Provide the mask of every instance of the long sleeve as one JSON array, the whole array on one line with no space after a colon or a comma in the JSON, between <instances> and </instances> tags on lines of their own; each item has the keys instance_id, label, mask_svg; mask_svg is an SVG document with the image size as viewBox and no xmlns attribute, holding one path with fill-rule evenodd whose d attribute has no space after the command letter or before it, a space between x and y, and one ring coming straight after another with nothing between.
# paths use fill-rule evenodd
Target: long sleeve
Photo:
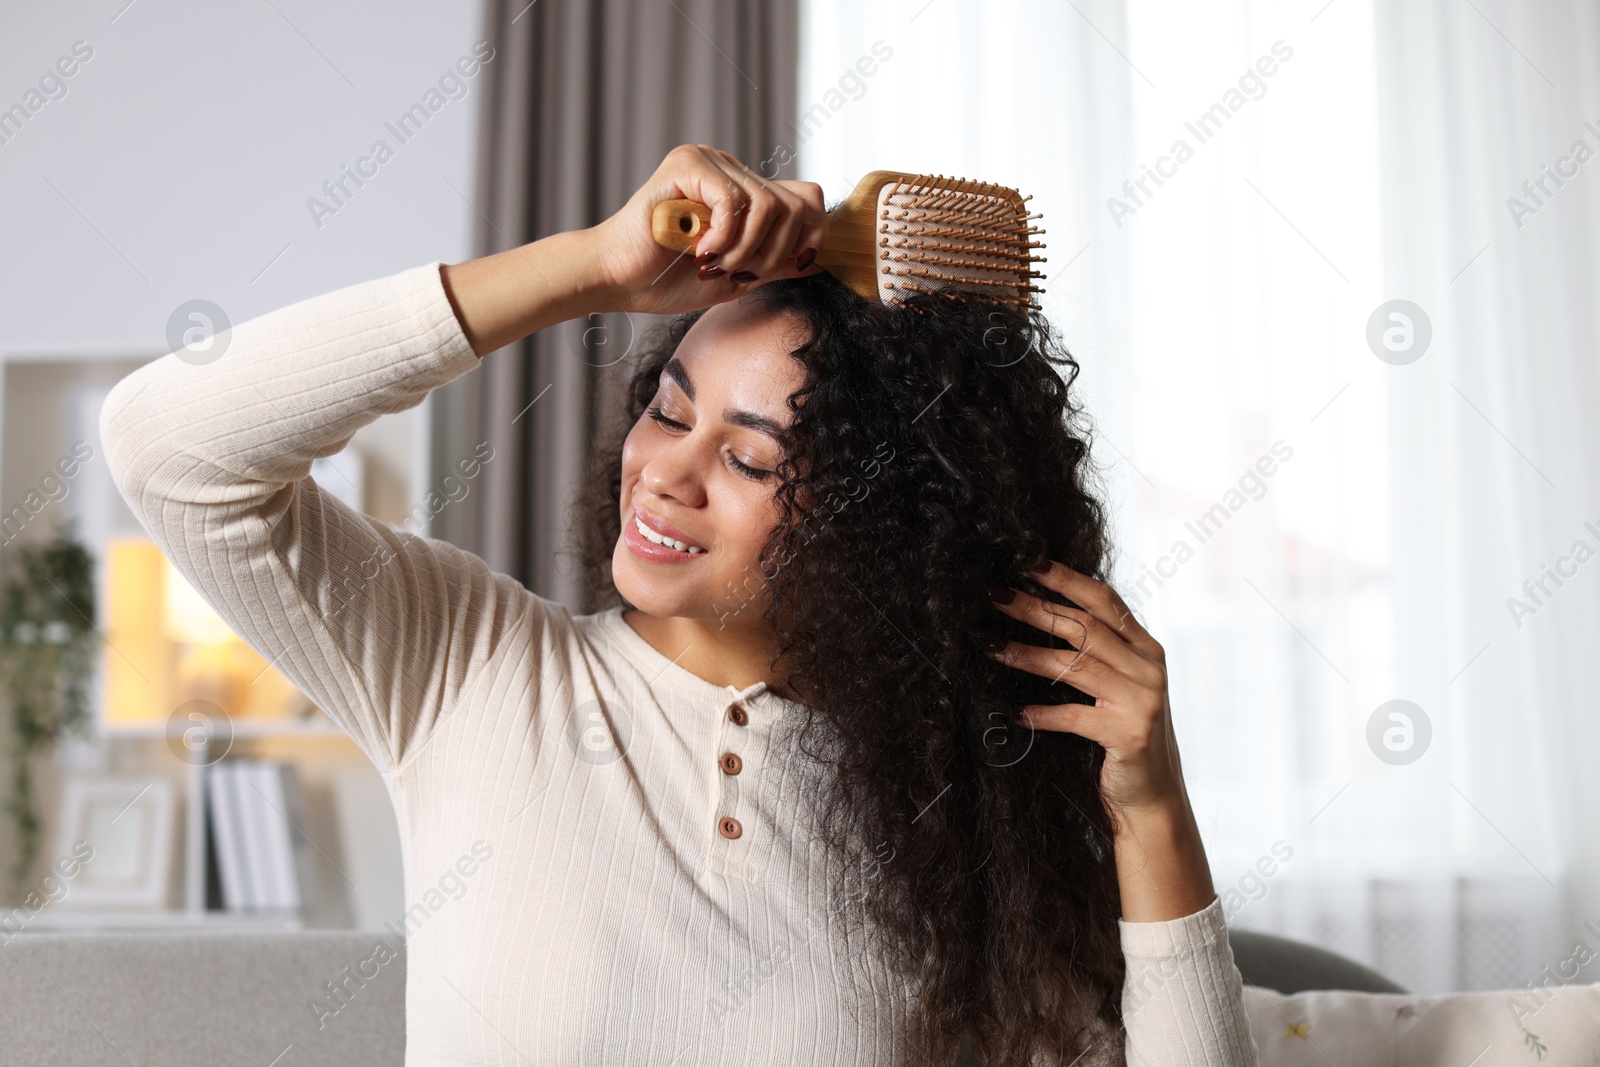
<instances>
[{"instance_id":1,"label":"long sleeve","mask_svg":"<svg viewBox=\"0 0 1600 1067\"><path fill-rule=\"evenodd\" d=\"M1127 1065L1137 1067L1257 1067L1258 1054L1244 1006L1242 978L1235 965L1219 897L1197 913L1162 922L1118 922L1127 968L1123 997Z\"/></svg>"},{"instance_id":2,"label":"long sleeve","mask_svg":"<svg viewBox=\"0 0 1600 1067\"><path fill-rule=\"evenodd\" d=\"M323 491L309 476L313 460L341 451L360 427L385 414L413 408L430 392L480 364L455 317L435 262L302 301L234 326L221 356L201 365L170 353L132 372L112 389L99 417L111 477L142 524L176 568L239 634L350 733L381 771L393 771L424 743L475 674L526 616L531 594L465 550L370 519Z\"/></svg>"}]
</instances>

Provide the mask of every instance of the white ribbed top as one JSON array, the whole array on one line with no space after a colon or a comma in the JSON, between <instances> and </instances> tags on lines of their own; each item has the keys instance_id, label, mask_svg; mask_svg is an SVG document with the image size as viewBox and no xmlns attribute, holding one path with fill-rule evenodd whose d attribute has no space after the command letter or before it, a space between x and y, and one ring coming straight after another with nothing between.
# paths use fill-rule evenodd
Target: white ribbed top
<instances>
[{"instance_id":1,"label":"white ribbed top","mask_svg":"<svg viewBox=\"0 0 1600 1067\"><path fill-rule=\"evenodd\" d=\"M812 845L802 774L819 773L789 747L799 709L757 684L741 692L709 683L661 655L613 611L576 617L456 546L367 518L325 493L308 477L313 459L335 453L377 415L405 410L479 363L454 316L436 262L303 301L235 326L223 356L202 366L169 354L133 372L110 392L99 425L110 470L134 512L175 566L243 637L349 733L383 774L400 821L408 910L389 937L406 936L408 1064L898 1065L905 1062L906 987L845 932L827 895L827 857ZM1153 1065L1255 1065L1256 1059L1219 900L1172 922L1119 924L1129 967L1128 1062ZM726 818L738 820L737 837L718 830Z\"/></svg>"}]
</instances>

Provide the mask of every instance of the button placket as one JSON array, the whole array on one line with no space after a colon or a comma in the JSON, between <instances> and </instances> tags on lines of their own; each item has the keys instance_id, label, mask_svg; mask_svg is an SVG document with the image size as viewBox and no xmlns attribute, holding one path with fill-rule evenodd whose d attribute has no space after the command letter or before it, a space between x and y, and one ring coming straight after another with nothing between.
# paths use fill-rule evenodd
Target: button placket
<instances>
[{"instance_id":1,"label":"button placket","mask_svg":"<svg viewBox=\"0 0 1600 1067\"><path fill-rule=\"evenodd\" d=\"M716 837L713 847L720 855L716 866L726 874L734 874L746 878L750 877L749 855L752 843L745 820L751 814L742 810L741 799L751 791L741 787L747 782L754 783L747 770L747 758L756 739L751 736L751 715L741 703L736 701L727 706L720 751L716 757L719 801L716 818Z\"/></svg>"}]
</instances>

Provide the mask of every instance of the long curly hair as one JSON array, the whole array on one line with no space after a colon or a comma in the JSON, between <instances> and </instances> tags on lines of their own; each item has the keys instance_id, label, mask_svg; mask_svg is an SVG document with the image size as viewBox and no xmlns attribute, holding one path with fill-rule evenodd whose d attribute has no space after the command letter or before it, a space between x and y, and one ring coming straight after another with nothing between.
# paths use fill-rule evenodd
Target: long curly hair
<instances>
[{"instance_id":1,"label":"long curly hair","mask_svg":"<svg viewBox=\"0 0 1600 1067\"><path fill-rule=\"evenodd\" d=\"M1094 702L1076 688L999 665L982 650L985 632L1064 649L1071 646L993 609L986 587L1010 584L1057 603L1071 603L1033 580L1030 567L1047 558L1102 579L1110 546L1084 414L1070 390L1080 368L1039 311L929 292L892 307L862 299L829 274L770 282L753 290L769 312L797 317L810 336L790 353L804 368L804 383L792 397L775 492L782 516L764 547L748 600L772 632L775 676L804 701L807 752L830 769L814 802L823 841L873 874L865 889L853 884L863 928L914 986L912 1043L932 1062L952 1063L964 1032L984 1062L1001 1067L1072 1062L1092 1047L1096 1063L1125 1060L1120 997L1124 976L1111 818L1098 786L1105 749L1081 736L1018 726L1012 717L1022 703ZM577 543L594 609L626 603L610 579L610 559L620 533L621 440L654 397L662 367L703 311L678 316L649 335L624 390L624 407L577 503Z\"/></svg>"}]
</instances>

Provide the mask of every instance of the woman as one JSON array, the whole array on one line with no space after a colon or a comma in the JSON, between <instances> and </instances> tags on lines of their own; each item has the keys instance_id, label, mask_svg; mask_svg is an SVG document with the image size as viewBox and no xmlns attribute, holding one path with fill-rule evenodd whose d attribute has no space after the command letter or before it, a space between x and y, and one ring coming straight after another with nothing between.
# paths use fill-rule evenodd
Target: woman
<instances>
[{"instance_id":1,"label":"woman","mask_svg":"<svg viewBox=\"0 0 1600 1067\"><path fill-rule=\"evenodd\" d=\"M900 309L862 301L811 262L828 237L820 187L765 180L722 151L695 144L676 148L621 210L601 224L458 265L430 264L305 301L236 326L220 358L197 364L175 352L134 372L109 395L100 427L118 487L174 564L235 628L353 736L386 777L406 848L408 1063L951 1063L964 1033L988 1063L1254 1064L1240 987L1172 738L1162 649L1101 580L1107 546L1067 388L1077 369L1040 319L974 300L925 296ZM613 310L679 314L633 375L621 446L604 452L585 502L591 578L613 606L577 617L454 546L367 519L319 490L308 469L380 414L408 409L503 345L571 317ZM694 267L654 244L648 221L656 202L681 196L714 206Z\"/></svg>"}]
</instances>

